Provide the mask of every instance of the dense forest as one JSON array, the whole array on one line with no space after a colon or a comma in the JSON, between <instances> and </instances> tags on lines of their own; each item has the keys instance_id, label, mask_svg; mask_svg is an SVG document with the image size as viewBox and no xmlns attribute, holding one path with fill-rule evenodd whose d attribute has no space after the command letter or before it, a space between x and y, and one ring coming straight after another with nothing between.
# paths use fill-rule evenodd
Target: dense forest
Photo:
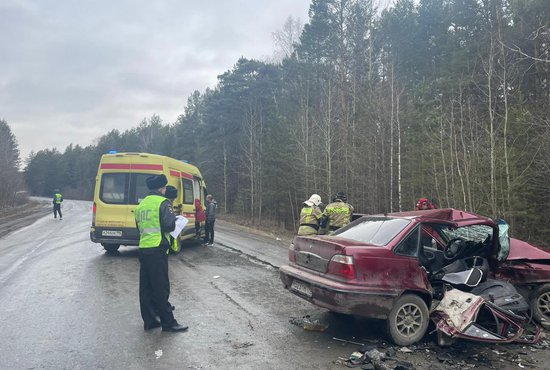
<instances>
[{"instance_id":1,"label":"dense forest","mask_svg":"<svg viewBox=\"0 0 550 370\"><path fill-rule=\"evenodd\" d=\"M19 147L15 136L12 132L6 120L0 119L0 210L4 208L11 207L23 203L27 200L26 194L22 196L24 190L23 179L19 171L20 159Z\"/></svg>"},{"instance_id":2,"label":"dense forest","mask_svg":"<svg viewBox=\"0 0 550 370\"><path fill-rule=\"evenodd\" d=\"M278 60L260 61L241 58L232 69L219 76L215 88L192 94L177 122L166 123L156 114L127 131L112 130L87 147L69 145L63 153L51 148L32 153L26 162L25 179L31 193L50 196L53 188L61 187L66 198L91 199L100 154L110 150L158 153L198 164L223 211L240 215L256 225L272 220L290 229L294 228L301 203L313 193L319 193L325 203L338 191L344 191L358 213L374 213L412 209L420 196L431 198L441 207L455 207L494 217L504 217L512 226L512 235L550 247L550 0L399 0L388 9L378 9L374 0L312 0L307 23L291 18L274 35Z\"/></svg>"}]
</instances>

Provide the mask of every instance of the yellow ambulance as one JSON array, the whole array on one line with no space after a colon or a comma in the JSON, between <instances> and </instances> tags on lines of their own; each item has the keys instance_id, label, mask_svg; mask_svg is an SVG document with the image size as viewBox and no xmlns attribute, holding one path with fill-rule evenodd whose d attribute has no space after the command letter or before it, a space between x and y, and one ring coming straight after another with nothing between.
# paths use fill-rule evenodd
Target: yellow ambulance
<instances>
[{"instance_id":1,"label":"yellow ambulance","mask_svg":"<svg viewBox=\"0 0 550 370\"><path fill-rule=\"evenodd\" d=\"M121 153L111 152L101 157L97 174L94 195L92 225L90 231L90 237L93 242L101 244L107 252L116 252L121 245L134 246L139 245L139 233L135 223L134 210L141 200L147 195L149 191L146 185L146 178L152 175L164 174L168 180L168 185L174 186L178 191L178 198L173 202L175 211L190 220L180 234L179 240L195 238L195 199L200 199L203 208L206 195L206 186L203 178L198 168L188 163L165 156L145 153Z\"/></svg>"}]
</instances>

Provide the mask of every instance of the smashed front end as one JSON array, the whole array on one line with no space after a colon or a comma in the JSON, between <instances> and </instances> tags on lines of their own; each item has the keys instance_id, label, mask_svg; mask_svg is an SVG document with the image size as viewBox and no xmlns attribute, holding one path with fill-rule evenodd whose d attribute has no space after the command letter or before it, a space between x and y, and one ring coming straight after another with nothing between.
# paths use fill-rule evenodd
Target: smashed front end
<instances>
[{"instance_id":1,"label":"smashed front end","mask_svg":"<svg viewBox=\"0 0 550 370\"><path fill-rule=\"evenodd\" d=\"M432 309L431 318L435 323L438 334L438 344L442 346L451 344L454 339L465 339L484 342L497 343L509 343L514 342L531 344L538 342L540 335L540 328L535 325L533 333L527 331L528 320L526 316L516 314L508 310L503 309L485 299L481 296L455 289L451 289L446 292L440 302Z\"/></svg>"}]
</instances>

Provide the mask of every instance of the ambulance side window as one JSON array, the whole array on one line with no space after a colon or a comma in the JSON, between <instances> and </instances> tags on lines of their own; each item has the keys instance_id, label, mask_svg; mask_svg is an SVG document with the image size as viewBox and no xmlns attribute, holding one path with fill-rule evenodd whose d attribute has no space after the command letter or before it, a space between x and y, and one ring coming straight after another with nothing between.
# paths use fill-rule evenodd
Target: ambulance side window
<instances>
[{"instance_id":1,"label":"ambulance side window","mask_svg":"<svg viewBox=\"0 0 550 370\"><path fill-rule=\"evenodd\" d=\"M152 175L150 174L132 174L132 185L130 188L130 200L131 198L130 204L138 204L149 194L149 190L146 184L146 179Z\"/></svg>"},{"instance_id":2,"label":"ambulance side window","mask_svg":"<svg viewBox=\"0 0 550 370\"><path fill-rule=\"evenodd\" d=\"M194 198L200 200L201 198L200 179L201 178L195 177L193 179L194 194Z\"/></svg>"},{"instance_id":3,"label":"ambulance side window","mask_svg":"<svg viewBox=\"0 0 550 370\"><path fill-rule=\"evenodd\" d=\"M127 183L128 185L129 174L125 173L103 173L101 180L100 195L100 199L104 202L110 204L127 204L128 195L127 190L128 188Z\"/></svg>"},{"instance_id":4,"label":"ambulance side window","mask_svg":"<svg viewBox=\"0 0 550 370\"><path fill-rule=\"evenodd\" d=\"M183 193L184 197L183 198L183 203L186 204L194 204L193 181L189 179L183 177L182 181L184 190Z\"/></svg>"}]
</instances>

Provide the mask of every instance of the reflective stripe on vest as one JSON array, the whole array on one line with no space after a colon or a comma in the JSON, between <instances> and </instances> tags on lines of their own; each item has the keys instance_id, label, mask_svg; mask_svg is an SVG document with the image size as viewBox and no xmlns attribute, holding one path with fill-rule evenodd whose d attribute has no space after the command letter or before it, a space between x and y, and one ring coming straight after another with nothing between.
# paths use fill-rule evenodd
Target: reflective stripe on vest
<instances>
[{"instance_id":1,"label":"reflective stripe on vest","mask_svg":"<svg viewBox=\"0 0 550 370\"><path fill-rule=\"evenodd\" d=\"M55 196L55 200L56 204L61 204L62 195L60 193L56 193Z\"/></svg>"},{"instance_id":2,"label":"reflective stripe on vest","mask_svg":"<svg viewBox=\"0 0 550 370\"><path fill-rule=\"evenodd\" d=\"M314 207L306 206L304 207L303 207L300 213L300 224L309 224L318 225L318 220L321 215L321 213L320 209L314 209Z\"/></svg>"},{"instance_id":3,"label":"reflective stripe on vest","mask_svg":"<svg viewBox=\"0 0 550 370\"><path fill-rule=\"evenodd\" d=\"M139 248L153 248L157 247L161 244L162 238L160 219L160 206L166 199L165 197L157 195L148 195L138 205L135 210L135 216L140 234ZM169 240L168 235L170 233L166 233L165 237Z\"/></svg>"},{"instance_id":4,"label":"reflective stripe on vest","mask_svg":"<svg viewBox=\"0 0 550 370\"><path fill-rule=\"evenodd\" d=\"M351 212L350 206L348 204L341 202L336 202L328 205L325 210L325 214L329 217L329 227L334 227L338 228L346 225L350 222Z\"/></svg>"}]
</instances>

